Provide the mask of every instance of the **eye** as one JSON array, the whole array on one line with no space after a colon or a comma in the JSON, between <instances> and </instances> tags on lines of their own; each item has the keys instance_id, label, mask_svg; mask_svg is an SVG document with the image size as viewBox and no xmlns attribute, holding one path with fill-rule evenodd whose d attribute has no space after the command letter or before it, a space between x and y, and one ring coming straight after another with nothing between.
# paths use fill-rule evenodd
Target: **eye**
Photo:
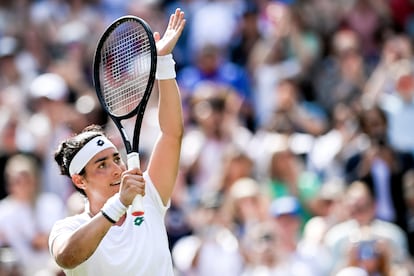
<instances>
[{"instance_id":1,"label":"eye","mask_svg":"<svg viewBox=\"0 0 414 276\"><path fill-rule=\"evenodd\" d=\"M105 162L101 162L98 166L99 169L103 169L106 168L106 163Z\"/></svg>"},{"instance_id":2,"label":"eye","mask_svg":"<svg viewBox=\"0 0 414 276\"><path fill-rule=\"evenodd\" d=\"M114 161L116 164L120 164L122 161L120 157L121 156L116 156L114 157Z\"/></svg>"}]
</instances>

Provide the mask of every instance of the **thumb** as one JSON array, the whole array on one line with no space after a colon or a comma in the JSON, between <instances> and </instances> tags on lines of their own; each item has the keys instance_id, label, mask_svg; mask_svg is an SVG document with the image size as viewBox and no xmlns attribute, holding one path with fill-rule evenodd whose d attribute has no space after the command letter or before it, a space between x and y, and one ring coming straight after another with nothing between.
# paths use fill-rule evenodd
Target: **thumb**
<instances>
[{"instance_id":1,"label":"thumb","mask_svg":"<svg viewBox=\"0 0 414 276\"><path fill-rule=\"evenodd\" d=\"M159 41L161 37L159 32L154 32L153 36L156 43L157 42Z\"/></svg>"}]
</instances>

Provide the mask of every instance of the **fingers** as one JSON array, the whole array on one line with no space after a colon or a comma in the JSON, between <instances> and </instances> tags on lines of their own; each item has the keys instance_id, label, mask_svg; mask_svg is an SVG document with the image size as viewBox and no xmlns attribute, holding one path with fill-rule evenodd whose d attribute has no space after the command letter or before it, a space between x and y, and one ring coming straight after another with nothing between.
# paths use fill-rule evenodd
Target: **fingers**
<instances>
[{"instance_id":1,"label":"fingers","mask_svg":"<svg viewBox=\"0 0 414 276\"><path fill-rule=\"evenodd\" d=\"M185 13L179 8L178 7L175 11L175 13L170 16L169 25L168 23L168 28L175 29L173 30L178 30L183 28L185 23L185 18L184 20Z\"/></svg>"},{"instance_id":2,"label":"fingers","mask_svg":"<svg viewBox=\"0 0 414 276\"><path fill-rule=\"evenodd\" d=\"M142 194L140 195L145 196L145 182L144 178L140 169L130 169L132 170L125 171L122 176L120 193L121 199L121 201L127 205L130 205L137 194Z\"/></svg>"},{"instance_id":3,"label":"fingers","mask_svg":"<svg viewBox=\"0 0 414 276\"><path fill-rule=\"evenodd\" d=\"M177 8L175 13L171 14L167 28L163 36L158 39L158 38L154 32L154 38L156 41L157 52L159 56L166 55L171 53L183 30L185 25L186 21L184 17L184 13L181 9Z\"/></svg>"}]
</instances>

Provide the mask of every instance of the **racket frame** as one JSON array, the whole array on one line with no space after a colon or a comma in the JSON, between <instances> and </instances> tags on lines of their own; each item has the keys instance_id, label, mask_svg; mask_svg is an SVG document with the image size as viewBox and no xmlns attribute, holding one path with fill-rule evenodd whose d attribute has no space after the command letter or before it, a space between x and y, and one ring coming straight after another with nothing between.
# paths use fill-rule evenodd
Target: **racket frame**
<instances>
[{"instance_id":1,"label":"racket frame","mask_svg":"<svg viewBox=\"0 0 414 276\"><path fill-rule=\"evenodd\" d=\"M136 16L128 15L119 18L112 22L106 29L99 39L94 55L93 72L93 80L97 96L101 105L105 112L111 119L119 131L124 144L128 159L128 167L140 167L139 154L139 141L142 123L147 103L151 95L155 80L155 76L157 61L157 53L156 44L153 36L153 32L146 21ZM100 71L102 58L101 53L106 41L117 28L122 24L129 21L134 21L140 24L146 32L150 46L151 61L149 75L146 88L143 96L139 104L132 110L128 113L118 117L109 110L105 101L101 85L101 76ZM134 117L135 115L135 123L133 133L133 138L132 143L121 121ZM136 213L142 215L143 215L143 209L142 211ZM134 199L133 208L136 203Z\"/></svg>"}]
</instances>

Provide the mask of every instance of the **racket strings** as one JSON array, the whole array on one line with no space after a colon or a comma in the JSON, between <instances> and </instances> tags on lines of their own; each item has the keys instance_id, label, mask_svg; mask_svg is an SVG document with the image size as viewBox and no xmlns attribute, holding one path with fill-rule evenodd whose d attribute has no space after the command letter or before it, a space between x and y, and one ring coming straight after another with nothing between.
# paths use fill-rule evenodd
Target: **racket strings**
<instances>
[{"instance_id":1,"label":"racket strings","mask_svg":"<svg viewBox=\"0 0 414 276\"><path fill-rule=\"evenodd\" d=\"M122 27L118 26L108 39L103 48L101 60L102 64L101 80L103 81L103 95L108 108L110 112L118 116L126 115L136 108L140 103L144 95L146 90L151 68L151 46L146 31L140 24L126 21Z\"/></svg>"}]
</instances>

